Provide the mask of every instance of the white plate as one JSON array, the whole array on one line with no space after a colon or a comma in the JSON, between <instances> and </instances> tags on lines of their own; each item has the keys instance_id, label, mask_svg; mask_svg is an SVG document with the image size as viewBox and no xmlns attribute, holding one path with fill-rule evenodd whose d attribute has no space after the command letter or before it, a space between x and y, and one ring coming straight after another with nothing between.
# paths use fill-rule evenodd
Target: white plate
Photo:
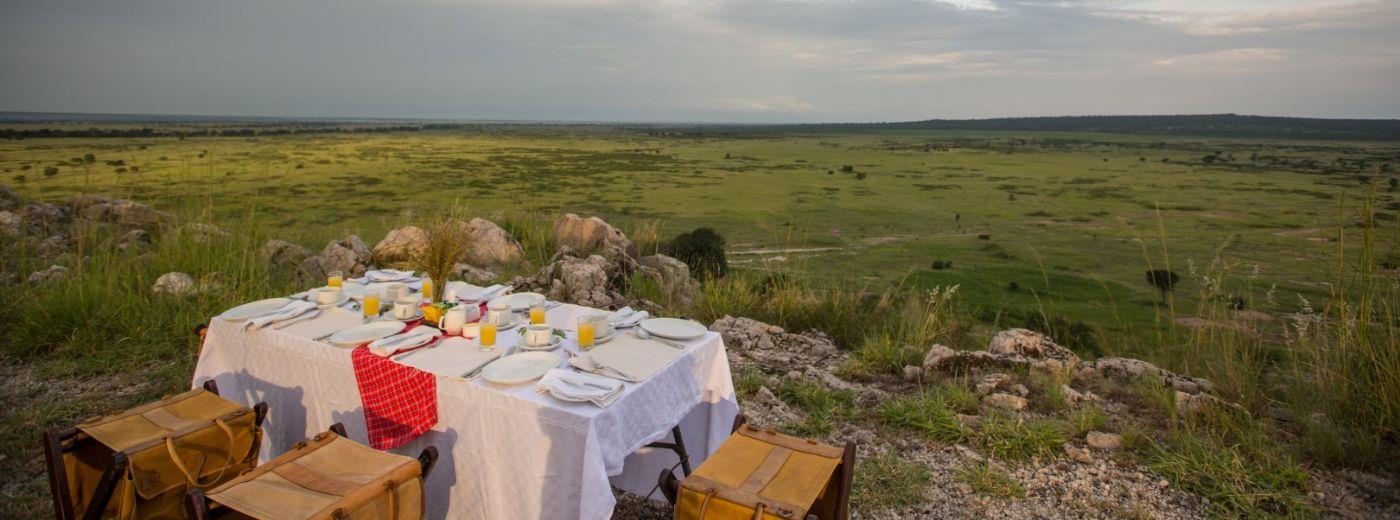
<instances>
[{"instance_id":1,"label":"white plate","mask_svg":"<svg viewBox=\"0 0 1400 520\"><path fill-rule=\"evenodd\" d=\"M527 317L512 313L508 315L510 320L504 324L498 324L497 327L498 332L510 330L528 320ZM485 322L485 317L483 317L481 321Z\"/></svg>"},{"instance_id":2,"label":"white plate","mask_svg":"<svg viewBox=\"0 0 1400 520\"><path fill-rule=\"evenodd\" d=\"M651 334L663 338L679 340L688 340L698 338L704 335L708 331L705 327L693 321L673 318L651 318L640 321L639 326Z\"/></svg>"},{"instance_id":3,"label":"white plate","mask_svg":"<svg viewBox=\"0 0 1400 520\"><path fill-rule=\"evenodd\" d=\"M505 385L511 385L524 383L538 379L551 369L555 368L560 364L560 359L556 354L548 352L524 352L504 357L486 366L482 371L481 377L489 382Z\"/></svg>"},{"instance_id":4,"label":"white plate","mask_svg":"<svg viewBox=\"0 0 1400 520\"><path fill-rule=\"evenodd\" d=\"M612 333L601 337L595 338L595 345L599 345L610 341L618 336L619 330L614 329Z\"/></svg>"},{"instance_id":5,"label":"white plate","mask_svg":"<svg viewBox=\"0 0 1400 520\"><path fill-rule=\"evenodd\" d=\"M559 347L562 343L563 338L556 336L551 336L552 338L550 344L543 346L531 346L522 339L518 346L522 351L551 351Z\"/></svg>"},{"instance_id":6,"label":"white plate","mask_svg":"<svg viewBox=\"0 0 1400 520\"><path fill-rule=\"evenodd\" d=\"M382 338L396 334L403 330L403 323L395 320L387 320L385 321L376 321L360 325L339 331L329 336L326 341L341 347L350 348Z\"/></svg>"},{"instance_id":7,"label":"white plate","mask_svg":"<svg viewBox=\"0 0 1400 520\"><path fill-rule=\"evenodd\" d=\"M488 310L493 302L504 301L509 303L512 310L517 312L527 310L532 301L546 301L546 297L542 294L530 292L525 292L521 293L514 293L493 299L488 305Z\"/></svg>"},{"instance_id":8,"label":"white plate","mask_svg":"<svg viewBox=\"0 0 1400 520\"><path fill-rule=\"evenodd\" d=\"M230 309L218 316L220 318L227 321L241 321L270 312L274 311L284 306L291 301L289 298L271 298L243 304Z\"/></svg>"}]
</instances>

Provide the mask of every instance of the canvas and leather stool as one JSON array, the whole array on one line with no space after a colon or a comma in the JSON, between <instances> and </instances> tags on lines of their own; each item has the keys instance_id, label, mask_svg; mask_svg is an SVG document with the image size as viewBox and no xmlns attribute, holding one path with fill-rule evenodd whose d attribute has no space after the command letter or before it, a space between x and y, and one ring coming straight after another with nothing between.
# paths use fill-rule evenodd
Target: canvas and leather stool
<instances>
[{"instance_id":1,"label":"canvas and leather stool","mask_svg":"<svg viewBox=\"0 0 1400 520\"><path fill-rule=\"evenodd\" d=\"M337 425L249 472L207 492L196 489L189 492L187 506L190 518L251 518L263 520L347 519L418 520L424 515L424 492L423 483L436 461L437 451L432 447L425 449L417 459L379 451L346 438L343 426Z\"/></svg>"},{"instance_id":2,"label":"canvas and leather stool","mask_svg":"<svg viewBox=\"0 0 1400 520\"><path fill-rule=\"evenodd\" d=\"M60 520L110 518L126 519L181 518L183 499L189 489L215 486L256 465L261 442L261 425L268 407L263 402L251 409L219 397L212 381L203 387L112 415L90 419L72 428L46 430L42 438L56 515Z\"/></svg>"},{"instance_id":3,"label":"canvas and leather stool","mask_svg":"<svg viewBox=\"0 0 1400 520\"><path fill-rule=\"evenodd\" d=\"M845 520L847 516L856 445L848 442L844 448L829 446L812 441L754 428L744 424L741 415L730 438L690 475L680 482L670 470L661 473L660 486L667 498L674 506L675 518L690 520L795 520L802 519Z\"/></svg>"}]
</instances>

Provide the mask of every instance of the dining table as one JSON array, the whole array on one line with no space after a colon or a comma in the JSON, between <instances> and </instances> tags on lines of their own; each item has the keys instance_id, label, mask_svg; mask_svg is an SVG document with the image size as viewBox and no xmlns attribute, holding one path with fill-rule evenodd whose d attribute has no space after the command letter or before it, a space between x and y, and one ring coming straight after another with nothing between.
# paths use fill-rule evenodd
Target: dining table
<instances>
[{"instance_id":1,"label":"dining table","mask_svg":"<svg viewBox=\"0 0 1400 520\"><path fill-rule=\"evenodd\" d=\"M658 474L680 462L672 450L648 447L652 442L670 440L672 428L679 426L692 467L697 466L727 438L739 409L725 348L719 333L707 330L699 338L676 342L684 349L644 380L623 383L622 395L605 408L586 402L567 402L538 391L534 382L506 385L457 374L435 374L437 423L422 435L389 451L413 457L430 445L439 449L439 461L425 482L426 518L540 519L598 519L611 517L616 502L613 487L658 501L662 494L655 489ZM336 423L343 424L351 439L366 443L367 428L350 349L271 327L254 328L216 317L211 320L194 372L192 388L213 379L222 396L249 407L261 401L269 405L260 455L264 462ZM572 330L579 317L608 311L564 303L551 305L544 320L558 330ZM513 330L499 332L496 348L514 352L524 339ZM569 368L568 357L580 352L576 341L563 341L556 353L560 368ZM658 349L676 348L657 341Z\"/></svg>"}]
</instances>

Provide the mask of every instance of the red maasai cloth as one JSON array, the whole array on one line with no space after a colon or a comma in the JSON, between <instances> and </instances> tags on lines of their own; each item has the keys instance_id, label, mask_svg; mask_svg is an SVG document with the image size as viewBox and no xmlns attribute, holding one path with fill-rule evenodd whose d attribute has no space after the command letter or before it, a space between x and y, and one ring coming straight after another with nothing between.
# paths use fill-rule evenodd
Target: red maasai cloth
<instances>
[{"instance_id":1,"label":"red maasai cloth","mask_svg":"<svg viewBox=\"0 0 1400 520\"><path fill-rule=\"evenodd\" d=\"M436 424L437 420L436 388L434 375L374 354L362 345L352 351L352 362L363 406L368 432L369 446L381 450L388 450L408 443Z\"/></svg>"}]
</instances>

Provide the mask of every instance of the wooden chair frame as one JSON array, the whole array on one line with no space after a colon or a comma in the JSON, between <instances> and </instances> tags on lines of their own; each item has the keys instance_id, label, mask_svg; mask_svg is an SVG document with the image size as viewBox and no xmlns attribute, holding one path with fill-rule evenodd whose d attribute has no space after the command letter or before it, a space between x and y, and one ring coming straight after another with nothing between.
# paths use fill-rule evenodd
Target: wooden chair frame
<instances>
[{"instance_id":1,"label":"wooden chair frame","mask_svg":"<svg viewBox=\"0 0 1400 520\"><path fill-rule=\"evenodd\" d=\"M221 517L230 511L226 509L215 511L204 494L202 490L196 488L189 491L186 495L186 513L189 518L195 520L208 520ZM437 448L433 446L429 446L421 451L417 459L421 469L421 479L426 480L436 464L439 456ZM343 438L348 438L345 427L342 423L336 422L327 429Z\"/></svg>"},{"instance_id":2,"label":"wooden chair frame","mask_svg":"<svg viewBox=\"0 0 1400 520\"><path fill-rule=\"evenodd\" d=\"M75 511L75 505L68 493L68 476L63 460L63 454L78 449L80 442L91 442L90 438L81 435L75 427L46 429L41 435L41 445L45 455L45 461L56 518L60 520L99 519L109 504L120 478L125 474L129 462L127 453L119 451L113 453L111 464L103 471L92 500L85 511ZM267 414L268 404L260 402L253 407L256 426L260 428ZM206 391L218 395L217 384L212 379L202 385Z\"/></svg>"},{"instance_id":3,"label":"wooden chair frame","mask_svg":"<svg viewBox=\"0 0 1400 520\"><path fill-rule=\"evenodd\" d=\"M838 479L837 498L837 503L834 520L849 520L849 501L854 473L856 442L847 442L844 448L841 462L838 466L836 475L832 478ZM668 502L674 507L679 491L680 480L668 469L662 470L658 480L658 486ZM731 430L731 435L747 422L746 417L741 414L735 417ZM820 520L815 514L808 514L803 520Z\"/></svg>"}]
</instances>

